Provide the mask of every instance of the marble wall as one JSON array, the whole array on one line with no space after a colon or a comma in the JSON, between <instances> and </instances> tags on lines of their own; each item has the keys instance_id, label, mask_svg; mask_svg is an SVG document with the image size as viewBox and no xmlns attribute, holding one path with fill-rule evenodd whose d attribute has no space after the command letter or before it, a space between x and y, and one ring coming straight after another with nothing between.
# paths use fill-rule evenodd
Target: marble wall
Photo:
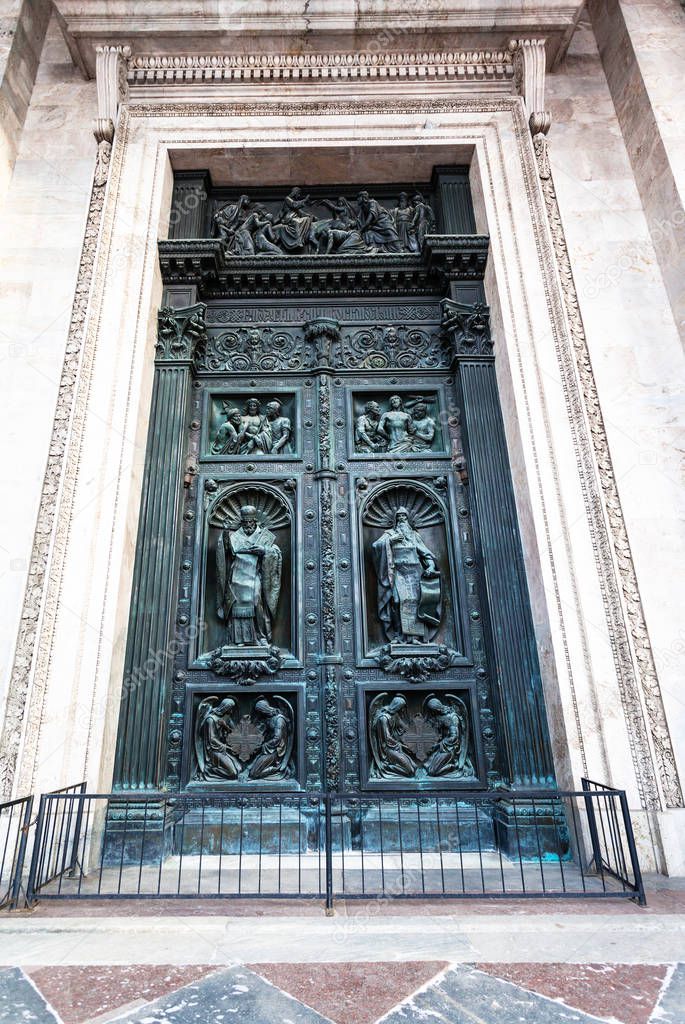
<instances>
[{"instance_id":1,"label":"marble wall","mask_svg":"<svg viewBox=\"0 0 685 1024\"><path fill-rule=\"evenodd\" d=\"M73 783L87 772L92 785L107 786L111 765L149 395L153 315L161 290L155 255L155 239L166 231L171 178L169 150L183 154L189 166L202 166L203 150L224 154L226 145L321 149L323 145L375 146L374 153L404 143L472 154L479 225L493 234L493 252L488 282L495 324L506 347L500 373L530 583L560 776L569 785L587 768L629 791L633 808L639 809L629 738L581 485L567 418L568 383L561 379L540 259L529 196L532 149L523 155L508 106L457 111L448 115L410 114L402 123L389 111L344 119L331 111L319 119L261 117L248 109L255 85L235 86L230 99L249 99L241 115L132 118L117 174L122 190L107 198L98 271L99 292L89 340L93 377L80 379L81 425L63 566L57 585L59 608L50 609L55 630L44 651L45 717L34 709L37 749L23 756L21 778L40 785ZM651 219L591 24L580 23L566 58L547 76L547 102L554 122L548 139L557 193L613 465L669 724L685 774L685 715L679 692L684 636L679 618L685 551L678 511L679 388L683 367L672 296L660 264ZM6 687L14 656L57 397L96 156L90 121L96 114L95 86L75 69L55 21L48 30L0 223L2 293L2 445L12 501L0 504L0 586L2 687ZM355 84L354 93L384 102L395 88L415 104L451 94L449 84ZM685 869L682 850L663 823L661 859L643 818L640 838L651 864ZM257 87L264 102L330 98L330 84L276 85ZM73 430L65 421L56 444ZM38 537L46 554L49 537Z\"/></svg>"},{"instance_id":2,"label":"marble wall","mask_svg":"<svg viewBox=\"0 0 685 1024\"><path fill-rule=\"evenodd\" d=\"M3 625L0 658L0 690L3 704L13 661L55 411L94 166L94 143L90 121L96 111L94 82L86 82L73 65L57 23L52 20L45 39L5 201L0 210L0 354L1 368L0 434L5 475L5 499L0 506L0 614ZM50 538L41 539L45 549Z\"/></svg>"}]
</instances>

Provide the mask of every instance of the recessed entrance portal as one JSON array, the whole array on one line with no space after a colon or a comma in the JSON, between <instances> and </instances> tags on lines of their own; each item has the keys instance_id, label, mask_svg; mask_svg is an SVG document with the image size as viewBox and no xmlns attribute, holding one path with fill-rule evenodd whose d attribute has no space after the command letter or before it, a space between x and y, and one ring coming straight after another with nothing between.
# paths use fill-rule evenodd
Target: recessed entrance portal
<instances>
[{"instance_id":1,"label":"recessed entrance portal","mask_svg":"<svg viewBox=\"0 0 685 1024\"><path fill-rule=\"evenodd\" d=\"M205 175L177 174L170 240L159 244L167 297L160 312L155 381L131 614L115 776L117 790L198 794L261 793L423 793L555 786L548 734L495 376L493 347L482 285L489 239L475 234L466 168L436 168L431 181L398 187L236 190L213 188ZM501 805L489 824L491 840L506 849L512 825ZM362 825L353 816L339 825L353 845Z\"/></svg>"}]
</instances>

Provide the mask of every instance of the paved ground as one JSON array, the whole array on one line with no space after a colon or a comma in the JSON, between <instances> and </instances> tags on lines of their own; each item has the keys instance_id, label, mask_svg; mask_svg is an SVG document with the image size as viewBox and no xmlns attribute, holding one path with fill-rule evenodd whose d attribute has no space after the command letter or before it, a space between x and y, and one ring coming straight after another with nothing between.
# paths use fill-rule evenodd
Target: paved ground
<instances>
[{"instance_id":1,"label":"paved ground","mask_svg":"<svg viewBox=\"0 0 685 1024\"><path fill-rule=\"evenodd\" d=\"M646 910L630 902L538 902L378 901L338 903L335 916L326 918L319 903L196 901L42 904L34 911L0 917L0 968L0 1024L102 1024L113 1021L130 1024L370 1024L568 1024L685 1024L685 891L681 888L649 892Z\"/></svg>"}]
</instances>

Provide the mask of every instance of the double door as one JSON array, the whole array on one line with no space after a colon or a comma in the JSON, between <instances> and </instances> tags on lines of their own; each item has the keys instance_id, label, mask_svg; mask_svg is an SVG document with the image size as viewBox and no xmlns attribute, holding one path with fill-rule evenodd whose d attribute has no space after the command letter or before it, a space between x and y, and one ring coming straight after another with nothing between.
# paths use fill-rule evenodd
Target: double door
<instances>
[{"instance_id":1,"label":"double door","mask_svg":"<svg viewBox=\"0 0 685 1024\"><path fill-rule=\"evenodd\" d=\"M177 619L185 624L187 641L176 654L168 713L167 786L192 790L309 789L359 790L481 788L501 778L501 711L490 667L488 613L465 458L460 393L437 297L410 301L344 302L300 306L294 303L210 304L206 312L207 345L195 360L187 454L188 463L178 575Z\"/></svg>"}]
</instances>

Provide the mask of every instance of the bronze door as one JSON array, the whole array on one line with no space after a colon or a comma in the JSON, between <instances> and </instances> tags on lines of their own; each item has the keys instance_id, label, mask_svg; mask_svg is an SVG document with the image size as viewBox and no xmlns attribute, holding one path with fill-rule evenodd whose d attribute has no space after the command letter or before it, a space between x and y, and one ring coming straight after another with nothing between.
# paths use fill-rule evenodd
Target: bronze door
<instances>
[{"instance_id":1,"label":"bronze door","mask_svg":"<svg viewBox=\"0 0 685 1024\"><path fill-rule=\"evenodd\" d=\"M206 312L207 344L195 361L190 403L189 457L177 615L187 629L188 643L177 652L168 719L167 786L194 789L357 789L483 787L499 779L497 710L487 666L485 617L464 459L458 386L443 330L440 298L257 302L210 301Z\"/></svg>"}]
</instances>

